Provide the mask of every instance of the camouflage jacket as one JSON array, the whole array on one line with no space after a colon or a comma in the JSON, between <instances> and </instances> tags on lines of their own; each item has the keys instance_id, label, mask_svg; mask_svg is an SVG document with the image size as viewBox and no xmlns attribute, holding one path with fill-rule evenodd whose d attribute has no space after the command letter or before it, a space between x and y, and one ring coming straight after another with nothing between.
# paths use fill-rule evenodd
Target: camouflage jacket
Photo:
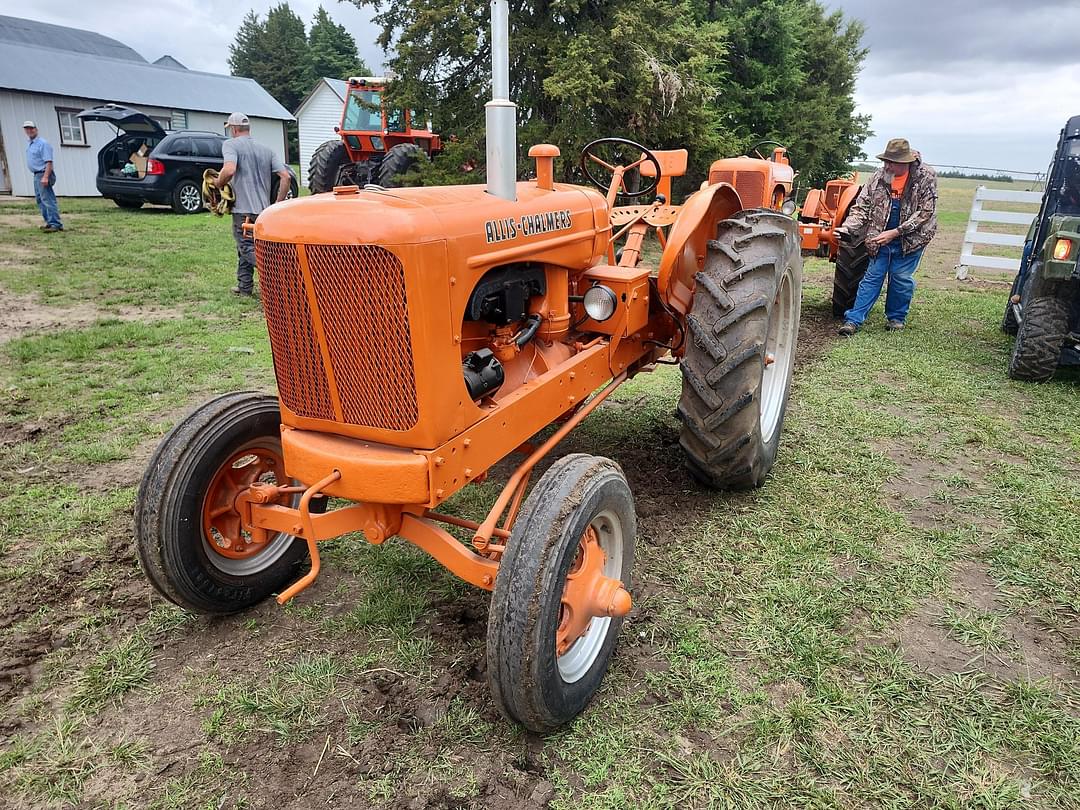
<instances>
[{"instance_id":1,"label":"camouflage jacket","mask_svg":"<svg viewBox=\"0 0 1080 810\"><path fill-rule=\"evenodd\" d=\"M916 161L909 170L910 176L901 199L900 222L899 228L903 253L908 254L925 247L935 235L937 228L936 210L937 192L937 174L930 168ZM882 169L873 174L852 206L842 226L857 238L867 238L877 235L886 229L891 208L891 186ZM876 255L879 248L867 245L870 255Z\"/></svg>"}]
</instances>

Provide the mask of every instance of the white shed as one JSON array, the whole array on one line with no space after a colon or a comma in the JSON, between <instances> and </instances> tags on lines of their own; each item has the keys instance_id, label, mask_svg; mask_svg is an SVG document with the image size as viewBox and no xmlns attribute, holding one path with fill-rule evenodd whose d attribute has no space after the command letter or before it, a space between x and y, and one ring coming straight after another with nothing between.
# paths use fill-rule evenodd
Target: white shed
<instances>
[{"instance_id":1,"label":"white shed","mask_svg":"<svg viewBox=\"0 0 1080 810\"><path fill-rule=\"evenodd\" d=\"M324 77L317 83L300 104L295 113L298 124L299 142L300 184L304 186L308 185L308 170L312 156L317 148L324 142L339 137L334 128L340 126L347 89L347 82L343 80Z\"/></svg>"},{"instance_id":2,"label":"white shed","mask_svg":"<svg viewBox=\"0 0 1080 810\"><path fill-rule=\"evenodd\" d=\"M23 120L35 120L41 135L53 146L57 181L55 191L60 196L97 196L98 150L115 137L115 130L103 122L84 122L76 117L80 110L106 103L118 103L145 113L170 130L186 129L221 132L228 113L243 110L251 120L253 137L271 148L284 160L288 156L285 123L293 117L257 83L250 79L188 70L171 57L152 64L122 42L91 32L0 15L0 193L33 196L33 180L24 160L26 140L22 127Z\"/></svg>"}]
</instances>

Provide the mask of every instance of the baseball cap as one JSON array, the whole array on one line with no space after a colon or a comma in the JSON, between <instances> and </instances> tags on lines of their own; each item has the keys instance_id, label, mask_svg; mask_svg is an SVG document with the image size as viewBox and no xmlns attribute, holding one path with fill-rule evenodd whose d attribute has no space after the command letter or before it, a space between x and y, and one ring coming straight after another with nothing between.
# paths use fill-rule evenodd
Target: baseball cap
<instances>
[{"instance_id":1,"label":"baseball cap","mask_svg":"<svg viewBox=\"0 0 1080 810\"><path fill-rule=\"evenodd\" d=\"M250 126L250 122L248 117L246 114L239 112L232 112L226 122L226 126Z\"/></svg>"},{"instance_id":2,"label":"baseball cap","mask_svg":"<svg viewBox=\"0 0 1080 810\"><path fill-rule=\"evenodd\" d=\"M24 128L37 128L35 123L31 120L25 120L22 126Z\"/></svg>"}]
</instances>

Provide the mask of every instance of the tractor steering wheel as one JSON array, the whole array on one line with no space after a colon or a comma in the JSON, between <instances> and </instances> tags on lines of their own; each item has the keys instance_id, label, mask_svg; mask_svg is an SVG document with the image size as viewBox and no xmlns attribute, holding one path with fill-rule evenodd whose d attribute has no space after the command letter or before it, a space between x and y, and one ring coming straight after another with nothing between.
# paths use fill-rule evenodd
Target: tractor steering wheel
<instances>
[{"instance_id":1,"label":"tractor steering wheel","mask_svg":"<svg viewBox=\"0 0 1080 810\"><path fill-rule=\"evenodd\" d=\"M786 145L774 140L763 140L756 143L743 154L748 157L755 157L765 160L769 160L759 151L759 147L767 145L773 145L784 149L788 152L788 148Z\"/></svg>"},{"instance_id":2,"label":"tractor steering wheel","mask_svg":"<svg viewBox=\"0 0 1080 810\"><path fill-rule=\"evenodd\" d=\"M650 150L638 143L627 139L613 137L594 140L585 146L581 152L580 167L586 178L601 191L609 194L617 183L616 195L632 198L650 195L658 187L662 171L658 161ZM646 162L652 163L655 170L651 178L643 178L652 181L641 188L631 191L625 186L625 174L618 173L618 169L627 172ZM597 164L610 176L606 182L594 175L589 168L590 162ZM603 146L614 147L609 157L615 164L608 162L597 155L598 149ZM622 161L630 158L633 162L623 165Z\"/></svg>"}]
</instances>

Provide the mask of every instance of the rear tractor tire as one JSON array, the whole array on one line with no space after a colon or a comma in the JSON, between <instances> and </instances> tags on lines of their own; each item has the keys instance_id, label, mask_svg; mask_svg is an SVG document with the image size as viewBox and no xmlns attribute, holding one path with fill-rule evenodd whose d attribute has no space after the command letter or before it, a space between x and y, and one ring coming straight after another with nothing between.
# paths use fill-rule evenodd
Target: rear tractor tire
<instances>
[{"instance_id":1,"label":"rear tractor tire","mask_svg":"<svg viewBox=\"0 0 1080 810\"><path fill-rule=\"evenodd\" d=\"M317 194L332 191L334 187L344 185L356 185L361 187L369 181L370 164L366 161L355 163L351 160L345 145L340 139L323 142L312 155L308 171L308 182L310 193Z\"/></svg>"},{"instance_id":2,"label":"rear tractor tire","mask_svg":"<svg viewBox=\"0 0 1080 810\"><path fill-rule=\"evenodd\" d=\"M403 177L419 162L426 160L426 154L419 146L409 143L396 145L387 151L379 167L378 174L378 185L384 188L392 188L401 187Z\"/></svg>"},{"instance_id":3,"label":"rear tractor tire","mask_svg":"<svg viewBox=\"0 0 1080 810\"><path fill-rule=\"evenodd\" d=\"M605 674L629 603L636 523L632 494L620 467L610 459L574 453L557 460L534 487L515 522L500 563L490 607L487 640L488 679L495 702L505 716L538 733L551 731L575 718L593 698Z\"/></svg>"},{"instance_id":4,"label":"rear tractor tire","mask_svg":"<svg viewBox=\"0 0 1080 810\"><path fill-rule=\"evenodd\" d=\"M841 241L838 246L834 272L834 288L832 298L832 309L834 317L843 318L846 312L854 307L859 286L869 266L870 258L864 241L860 240L855 243Z\"/></svg>"},{"instance_id":5,"label":"rear tractor tire","mask_svg":"<svg viewBox=\"0 0 1080 810\"><path fill-rule=\"evenodd\" d=\"M233 504L235 496L255 480L281 484L286 481L280 441L280 413L277 399L253 391L226 394L201 406L166 435L153 454L139 488L135 510L135 529L141 567L155 588L171 602L198 613L220 615L241 611L259 602L297 578L308 554L305 541L282 533L271 535L265 544L255 544L243 529ZM312 500L312 510L325 508L325 499Z\"/></svg>"},{"instance_id":6,"label":"rear tractor tire","mask_svg":"<svg viewBox=\"0 0 1080 810\"><path fill-rule=\"evenodd\" d=\"M710 242L704 268L697 274L694 296L687 322L686 351L681 363L683 386L677 412L683 425L680 440L690 472L702 484L717 489L747 489L761 486L775 462L790 389L800 318L802 261L796 224L789 218L765 209L745 210L719 224L717 240Z\"/></svg>"}]
</instances>

